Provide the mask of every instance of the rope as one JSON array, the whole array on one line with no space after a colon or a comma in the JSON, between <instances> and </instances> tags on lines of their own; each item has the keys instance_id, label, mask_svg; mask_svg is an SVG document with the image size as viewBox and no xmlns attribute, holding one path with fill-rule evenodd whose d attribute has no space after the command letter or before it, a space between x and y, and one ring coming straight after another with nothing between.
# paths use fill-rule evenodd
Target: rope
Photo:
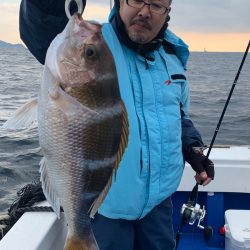
<instances>
[{"instance_id":1,"label":"rope","mask_svg":"<svg viewBox=\"0 0 250 250\"><path fill-rule=\"evenodd\" d=\"M0 241L4 236L11 228L22 215L26 212L53 212L53 208L45 206L37 207L39 206L32 207L36 202L40 202L45 200L45 196L44 196L42 188L41 183L37 183L33 184L28 184L22 188L22 189L17 192L17 196L18 198L16 199L8 210L8 214L3 216L0 216Z\"/></svg>"}]
</instances>

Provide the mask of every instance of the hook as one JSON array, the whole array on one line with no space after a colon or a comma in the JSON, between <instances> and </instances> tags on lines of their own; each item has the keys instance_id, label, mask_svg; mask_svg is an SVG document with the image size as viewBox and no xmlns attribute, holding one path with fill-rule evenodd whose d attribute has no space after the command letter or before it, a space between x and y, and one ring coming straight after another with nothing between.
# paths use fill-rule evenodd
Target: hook
<instances>
[{"instance_id":1,"label":"hook","mask_svg":"<svg viewBox=\"0 0 250 250\"><path fill-rule=\"evenodd\" d=\"M73 0L69 0L65 0L65 11L68 18L69 19L71 18L70 7L70 5ZM74 0L76 2L77 6L77 13L78 13L82 15L84 8L82 1L83 0Z\"/></svg>"}]
</instances>

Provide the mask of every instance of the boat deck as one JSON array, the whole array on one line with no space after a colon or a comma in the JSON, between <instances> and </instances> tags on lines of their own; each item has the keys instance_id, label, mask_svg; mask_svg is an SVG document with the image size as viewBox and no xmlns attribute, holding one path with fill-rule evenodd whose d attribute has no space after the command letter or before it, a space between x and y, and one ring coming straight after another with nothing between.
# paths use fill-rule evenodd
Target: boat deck
<instances>
[{"instance_id":1,"label":"boat deck","mask_svg":"<svg viewBox=\"0 0 250 250\"><path fill-rule=\"evenodd\" d=\"M210 158L214 161L216 169L216 178L212 183L205 187L199 187L199 193L197 203L205 207L207 213L205 219L201 224L204 226L212 226L214 234L211 240L206 243L203 239L203 230L199 229L196 222L193 226L185 225L183 228L178 250L218 250L225 249L225 235L220 235L220 229L225 225L225 211L230 209L243 210L250 210L250 184L249 180L250 172L250 146L245 147L234 147L215 149L213 150ZM0 242L0 250L17 250L21 249L30 250L62 250L64 244L67 232L66 222L62 213L62 219L58 220L55 214L50 212L37 212L33 213L29 212L24 214L3 238ZM181 183L178 190L173 196L173 207L174 229L177 230L181 218L180 213L182 205L187 202L194 184L194 171L187 165L185 169ZM43 203L40 206L48 205Z\"/></svg>"}]
</instances>

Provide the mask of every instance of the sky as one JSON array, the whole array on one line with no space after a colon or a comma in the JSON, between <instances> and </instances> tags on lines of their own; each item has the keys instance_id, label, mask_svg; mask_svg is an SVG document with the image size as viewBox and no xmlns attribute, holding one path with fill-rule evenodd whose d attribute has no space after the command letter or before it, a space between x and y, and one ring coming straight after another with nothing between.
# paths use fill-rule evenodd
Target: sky
<instances>
[{"instance_id":1,"label":"sky","mask_svg":"<svg viewBox=\"0 0 250 250\"><path fill-rule=\"evenodd\" d=\"M184 40L190 47L191 51L223 51L241 52L245 51L247 44L250 39L250 0L173 0L172 9L170 13L171 19L169 26L169 28ZM18 30L18 21L19 7L21 0L0 0L0 40L12 43L21 43ZM85 19L89 19L96 20L100 22L106 22L110 8L110 0L87 0L87 5L83 15Z\"/></svg>"}]
</instances>

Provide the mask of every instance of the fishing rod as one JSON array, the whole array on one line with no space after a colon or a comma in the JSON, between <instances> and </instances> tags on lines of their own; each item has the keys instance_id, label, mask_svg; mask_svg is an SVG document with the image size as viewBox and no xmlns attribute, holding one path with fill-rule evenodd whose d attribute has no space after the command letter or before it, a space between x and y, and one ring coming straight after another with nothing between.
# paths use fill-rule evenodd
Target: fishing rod
<instances>
[{"instance_id":1,"label":"fishing rod","mask_svg":"<svg viewBox=\"0 0 250 250\"><path fill-rule=\"evenodd\" d=\"M187 223L191 224L189 225L194 225L195 221L198 220L198 222L197 227L204 230L204 239L206 242L211 239L213 232L213 231L212 227L208 226L204 227L200 223L204 220L206 212L205 207L204 205L201 209L199 204L197 204L198 193L198 189L199 183L197 182L193 188L187 203L182 205L181 214L181 220L176 236L176 243L175 250L179 249L178 248L178 246L181 236L181 231L183 226ZM205 160L208 160L208 158L210 154L216 138L226 111L232 95L236 85L242 69L249 51L250 45L250 39L240 65L227 99L225 104L221 115L210 144Z\"/></svg>"},{"instance_id":2,"label":"fishing rod","mask_svg":"<svg viewBox=\"0 0 250 250\"><path fill-rule=\"evenodd\" d=\"M235 87L237 83L239 77L246 58L250 47L250 39L248 44L242 60L239 68L232 86L228 97L223 110L220 118L216 128L210 145L207 153L206 158L208 158L212 149L215 140L218 133L227 108L234 90Z\"/></svg>"}]
</instances>

